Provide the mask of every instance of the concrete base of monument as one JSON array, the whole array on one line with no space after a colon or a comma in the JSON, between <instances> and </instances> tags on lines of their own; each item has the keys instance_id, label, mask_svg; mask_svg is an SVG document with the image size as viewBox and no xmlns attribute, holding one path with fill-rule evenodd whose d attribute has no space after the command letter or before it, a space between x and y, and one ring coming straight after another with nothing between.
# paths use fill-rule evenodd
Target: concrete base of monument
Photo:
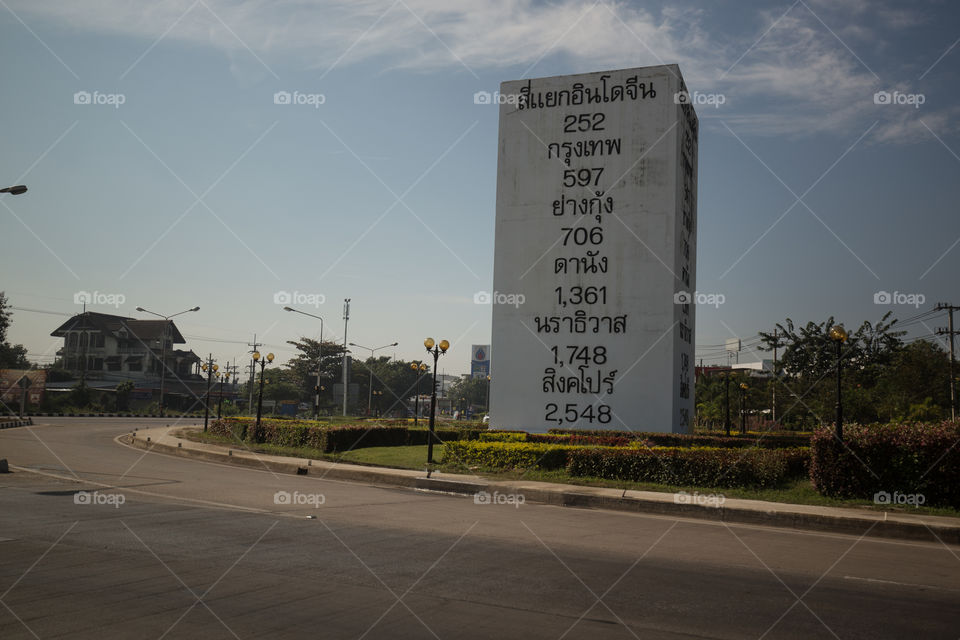
<instances>
[{"instance_id":1,"label":"concrete base of monument","mask_svg":"<svg viewBox=\"0 0 960 640\"><path fill-rule=\"evenodd\" d=\"M317 476L323 478L473 497L478 504L504 504L516 506L531 503L570 507L615 510L670 518L715 521L720 527L730 524L766 526L872 537L904 539L960 544L960 518L872 511L866 509L792 504L730 498L720 501L698 500L696 495L591 487L527 481L493 481L477 476L367 466L255 453L242 448L196 442L175 436L173 427L156 427L117 437L119 443L158 454L185 457L282 473Z\"/></svg>"}]
</instances>

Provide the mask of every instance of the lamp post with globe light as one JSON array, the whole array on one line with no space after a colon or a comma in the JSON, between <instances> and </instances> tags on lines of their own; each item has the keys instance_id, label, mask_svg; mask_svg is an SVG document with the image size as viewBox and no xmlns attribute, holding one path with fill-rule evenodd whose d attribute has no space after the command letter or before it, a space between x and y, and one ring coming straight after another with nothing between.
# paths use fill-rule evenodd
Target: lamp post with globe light
<instances>
[{"instance_id":1,"label":"lamp post with globe light","mask_svg":"<svg viewBox=\"0 0 960 640\"><path fill-rule=\"evenodd\" d=\"M427 365L422 362L411 362L411 369L415 371L417 376L414 419L415 426L418 425L419 411L419 400L421 392L420 384L422 379L422 375L427 370Z\"/></svg>"},{"instance_id":2,"label":"lamp post with globe light","mask_svg":"<svg viewBox=\"0 0 960 640\"><path fill-rule=\"evenodd\" d=\"M262 400L265 377L264 372L265 366L273 361L275 357L273 353L268 353L265 358L261 359L260 351L256 351L252 354L255 365L259 363L261 368L261 372L258 399L257 414L253 437L255 442L259 436L262 412ZM244 424L242 439L246 439L246 422Z\"/></svg>"},{"instance_id":3,"label":"lamp post with globe light","mask_svg":"<svg viewBox=\"0 0 960 640\"><path fill-rule=\"evenodd\" d=\"M838 440L843 441L843 421L842 406L841 373L842 367L841 352L843 343L847 341L848 335L846 331L842 325L835 325L830 329L829 336L836 344L836 392L837 396L836 405L836 436Z\"/></svg>"},{"instance_id":4,"label":"lamp post with globe light","mask_svg":"<svg viewBox=\"0 0 960 640\"><path fill-rule=\"evenodd\" d=\"M435 416L437 400L436 388L437 366L439 356L446 353L450 345L447 340L442 340L437 344L431 336L424 340L424 345L428 353L432 355L434 360L433 373L433 380L431 398L428 441L428 464L433 464L433 443L435 424Z\"/></svg>"}]
</instances>

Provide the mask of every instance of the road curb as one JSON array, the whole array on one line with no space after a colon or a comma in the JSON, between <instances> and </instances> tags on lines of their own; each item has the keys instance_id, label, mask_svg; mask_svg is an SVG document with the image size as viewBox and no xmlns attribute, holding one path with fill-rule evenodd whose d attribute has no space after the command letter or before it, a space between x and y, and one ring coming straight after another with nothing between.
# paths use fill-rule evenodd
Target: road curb
<instances>
[{"instance_id":1,"label":"road curb","mask_svg":"<svg viewBox=\"0 0 960 640\"><path fill-rule=\"evenodd\" d=\"M665 494L659 499L623 495L619 496L601 495L588 487L572 488L568 485L533 486L529 483L455 480L447 478L425 477L419 471L392 469L319 461L317 465L273 460L232 455L232 450L218 451L201 450L165 444L128 434L117 438L123 443L144 450L295 475L320 475L324 478L461 495L475 495L484 491L491 494L523 496L523 501L565 507L600 509L699 519L728 524L746 524L881 538L935 542L960 545L960 523L954 525L886 519L886 514L872 518L857 514L837 515L787 510L790 505L774 509L675 503L672 494Z\"/></svg>"},{"instance_id":2,"label":"road curb","mask_svg":"<svg viewBox=\"0 0 960 640\"><path fill-rule=\"evenodd\" d=\"M24 426L32 426L33 424L32 418L27 418L22 420L19 419L15 420L4 420L0 421L0 429L13 428Z\"/></svg>"}]
</instances>

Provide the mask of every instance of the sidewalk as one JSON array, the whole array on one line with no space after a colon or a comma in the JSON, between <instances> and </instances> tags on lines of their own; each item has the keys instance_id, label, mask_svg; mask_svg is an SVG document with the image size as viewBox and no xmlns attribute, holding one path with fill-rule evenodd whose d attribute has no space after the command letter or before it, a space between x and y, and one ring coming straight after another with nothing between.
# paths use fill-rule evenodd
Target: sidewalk
<instances>
[{"instance_id":1,"label":"sidewalk","mask_svg":"<svg viewBox=\"0 0 960 640\"><path fill-rule=\"evenodd\" d=\"M383 468L273 455L252 453L242 448L194 442L171 435L174 427L155 427L136 431L116 438L122 443L156 452L285 473L306 475L378 485L479 496L479 499L488 499L481 492L510 496L522 495L525 501L569 507L595 508L711 520L719 522L762 525L884 538L909 539L960 545L960 518L872 511L865 509L791 504L729 498L719 505L678 503L676 499L694 501L694 497L670 493L628 490L526 481L494 481L478 476L433 472L426 478L426 471Z\"/></svg>"}]
</instances>

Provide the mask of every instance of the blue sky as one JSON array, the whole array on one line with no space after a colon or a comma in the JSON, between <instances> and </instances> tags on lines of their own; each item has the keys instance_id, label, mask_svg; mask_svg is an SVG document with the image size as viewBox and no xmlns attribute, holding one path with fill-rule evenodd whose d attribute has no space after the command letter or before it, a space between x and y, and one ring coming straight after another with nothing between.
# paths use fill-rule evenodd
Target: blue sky
<instances>
[{"instance_id":1,"label":"blue sky","mask_svg":"<svg viewBox=\"0 0 960 640\"><path fill-rule=\"evenodd\" d=\"M0 182L29 184L27 195L0 197L0 285L16 307L47 312L16 310L9 339L26 345L32 359L49 362L61 342L48 335L66 316L80 311L73 298L79 290L115 296L90 309L139 317L137 305L168 315L199 304L201 311L176 319L196 353L243 363L254 332L284 361L291 353L284 341L319 334L319 322L282 311L273 296L281 291L324 297L324 304L299 306L326 319L325 337L343 339L342 299L352 298L348 340L373 347L397 341L396 357L420 358L427 335L454 343L442 366L450 374L469 370L469 345L490 342L490 307L473 304L473 293L492 289L498 109L474 102L474 92L493 91L505 80L678 62L690 90L724 103L698 105L701 127L699 167L698 291L724 295L724 304L697 310L696 342L707 363L723 358L713 346L731 337L749 338L789 316L800 323L833 315L851 327L891 311L905 319L941 301L960 303L955 280L960 256L958 96L960 13L950 2L797 1L793 2L438 2L434 0L323 2L186 0L155 3L4 0L0 3L0 119L4 126ZM923 305L873 303L880 291L923 295ZM305 104L275 104L274 94L285 90ZM928 334L938 325L915 324L913 336Z\"/></svg>"}]
</instances>

